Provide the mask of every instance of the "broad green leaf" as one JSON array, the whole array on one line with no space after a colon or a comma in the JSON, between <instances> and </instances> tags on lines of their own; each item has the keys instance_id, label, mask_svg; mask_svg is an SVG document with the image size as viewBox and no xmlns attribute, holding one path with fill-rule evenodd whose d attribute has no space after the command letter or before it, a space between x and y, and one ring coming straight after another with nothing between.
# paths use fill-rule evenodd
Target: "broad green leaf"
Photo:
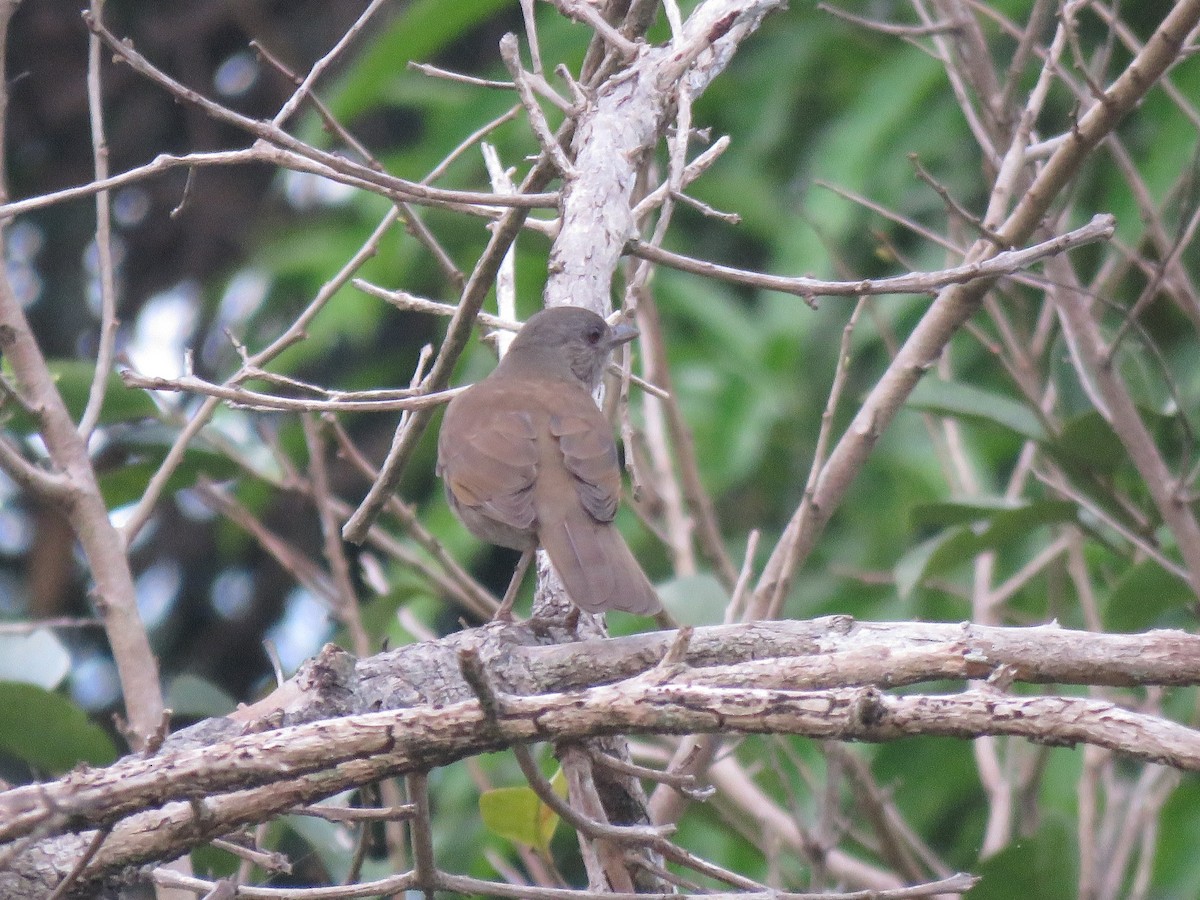
<instances>
[{"instance_id":1,"label":"broad green leaf","mask_svg":"<svg viewBox=\"0 0 1200 900\"><path fill-rule=\"evenodd\" d=\"M955 537L956 532L945 532L911 547L892 568L898 594L901 599L908 599L915 587L919 585L924 578L934 556Z\"/></svg>"},{"instance_id":2,"label":"broad green leaf","mask_svg":"<svg viewBox=\"0 0 1200 900\"><path fill-rule=\"evenodd\" d=\"M681 625L702 625L719 624L723 621L725 610L731 598L715 577L707 572L695 575L676 577L655 586L664 605Z\"/></svg>"},{"instance_id":3,"label":"broad green leaf","mask_svg":"<svg viewBox=\"0 0 1200 900\"><path fill-rule=\"evenodd\" d=\"M977 497L968 499L940 501L915 505L910 512L910 520L915 527L944 527L980 521L988 519L998 512L1012 511L1028 505L1001 497Z\"/></svg>"},{"instance_id":4,"label":"broad green leaf","mask_svg":"<svg viewBox=\"0 0 1200 900\"><path fill-rule=\"evenodd\" d=\"M1025 537L1031 529L1044 525L1076 521L1078 509L1074 503L1066 501L1043 500L1030 503L1018 504L1010 509L1000 510L985 518L986 527L976 535L979 549L995 549L1012 540Z\"/></svg>"},{"instance_id":5,"label":"broad green leaf","mask_svg":"<svg viewBox=\"0 0 1200 900\"><path fill-rule=\"evenodd\" d=\"M91 722L80 708L63 696L33 685L7 681L0 683L0 748L22 759L40 772L63 773L81 762L103 766L116 758L115 747L107 734Z\"/></svg>"},{"instance_id":6,"label":"broad green leaf","mask_svg":"<svg viewBox=\"0 0 1200 900\"><path fill-rule=\"evenodd\" d=\"M938 515L944 516L947 525L969 522L978 523L975 529L963 529L972 537L966 549L975 552L997 548L1011 540L1024 537L1030 530L1041 525L1075 521L1077 514L1077 507L1069 501L1039 501L1031 503L1011 503L997 499L990 502L976 500L959 505L951 501L918 506L913 510L914 521L935 522Z\"/></svg>"},{"instance_id":7,"label":"broad green leaf","mask_svg":"<svg viewBox=\"0 0 1200 900\"><path fill-rule=\"evenodd\" d=\"M545 852L548 848L559 821L559 816L547 807L528 786L495 788L485 792L479 798L480 813L484 825L494 833L508 840ZM567 793L565 777L560 769L550 781L556 794L565 798Z\"/></svg>"},{"instance_id":8,"label":"broad green leaf","mask_svg":"<svg viewBox=\"0 0 1200 900\"><path fill-rule=\"evenodd\" d=\"M970 900L1010 900L1015 897L1037 898L1043 900L1066 900L1077 896L1076 873L1077 866L1074 834L1061 817L1055 816L1047 819L1034 834L1018 838L998 853L980 864L976 871L983 879L969 894Z\"/></svg>"},{"instance_id":9,"label":"broad green leaf","mask_svg":"<svg viewBox=\"0 0 1200 900\"><path fill-rule=\"evenodd\" d=\"M102 425L157 416L157 408L147 393L140 389L127 388L114 371L106 379L105 396L100 419ZM67 359L47 360L57 388L73 419L78 420L85 409L95 368L94 364L88 361ZM37 425L31 416L9 402L4 411L11 411L10 426L19 431L32 431Z\"/></svg>"},{"instance_id":10,"label":"broad green leaf","mask_svg":"<svg viewBox=\"0 0 1200 900\"><path fill-rule=\"evenodd\" d=\"M1096 410L1072 418L1066 422L1061 433L1047 447L1050 453L1063 462L1085 467L1106 474L1111 473L1128 461L1128 454L1114 431Z\"/></svg>"},{"instance_id":11,"label":"broad green leaf","mask_svg":"<svg viewBox=\"0 0 1200 900\"><path fill-rule=\"evenodd\" d=\"M1032 503L1011 503L999 498L980 499L959 503L949 501L918 506L913 511L913 520L924 524L943 523L952 527L910 549L895 566L893 572L900 596L905 599L926 576L947 571L957 565L965 563L981 552L1002 547L1010 542L1024 539L1032 529L1042 525L1076 521L1078 508L1068 501L1040 501Z\"/></svg>"},{"instance_id":12,"label":"broad green leaf","mask_svg":"<svg viewBox=\"0 0 1200 900\"><path fill-rule=\"evenodd\" d=\"M1045 430L1038 418L1027 405L1000 394L959 382L950 382L933 378L927 378L920 381L905 404L912 408L956 419L994 424L1029 440L1044 442L1046 438Z\"/></svg>"},{"instance_id":13,"label":"broad green leaf","mask_svg":"<svg viewBox=\"0 0 1200 900\"><path fill-rule=\"evenodd\" d=\"M1157 562L1147 559L1135 565L1125 572L1109 595L1104 607L1104 621L1107 628L1117 632L1135 632L1155 627L1183 627L1186 623L1180 620L1185 616L1194 622L1189 606L1197 599L1187 584L1161 567Z\"/></svg>"},{"instance_id":14,"label":"broad green leaf","mask_svg":"<svg viewBox=\"0 0 1200 900\"><path fill-rule=\"evenodd\" d=\"M211 682L195 675L183 674L172 680L167 691L166 704L176 716L191 718L213 717L226 715L236 708L237 703L229 694Z\"/></svg>"}]
</instances>

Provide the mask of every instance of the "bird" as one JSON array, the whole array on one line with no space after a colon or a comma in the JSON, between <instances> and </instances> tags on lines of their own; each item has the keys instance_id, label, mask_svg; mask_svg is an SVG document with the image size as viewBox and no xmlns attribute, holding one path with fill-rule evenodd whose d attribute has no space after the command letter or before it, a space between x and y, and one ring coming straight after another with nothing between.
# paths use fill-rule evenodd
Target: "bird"
<instances>
[{"instance_id":1,"label":"bird","mask_svg":"<svg viewBox=\"0 0 1200 900\"><path fill-rule=\"evenodd\" d=\"M544 547L574 606L590 614L616 610L651 616L662 609L653 587L614 524L621 484L617 451L611 428L593 398L612 350L636 337L637 329L626 323L611 326L592 310L575 306L554 306L539 311L525 322L496 368L489 375L453 398L447 407L439 433L437 474L442 478L449 506L470 532L483 541L523 551L495 620L510 621L512 603L537 546Z\"/></svg>"}]
</instances>

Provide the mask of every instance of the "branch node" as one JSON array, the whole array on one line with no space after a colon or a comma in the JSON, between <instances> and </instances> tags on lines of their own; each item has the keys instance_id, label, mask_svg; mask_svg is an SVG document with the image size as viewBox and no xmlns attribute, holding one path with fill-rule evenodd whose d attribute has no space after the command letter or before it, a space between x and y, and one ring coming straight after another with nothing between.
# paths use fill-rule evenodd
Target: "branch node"
<instances>
[{"instance_id":1,"label":"branch node","mask_svg":"<svg viewBox=\"0 0 1200 900\"><path fill-rule=\"evenodd\" d=\"M503 703L500 692L496 688L488 674L476 647L466 647L459 650L458 657L460 672L478 700L485 717L489 722L495 722L501 714Z\"/></svg>"}]
</instances>

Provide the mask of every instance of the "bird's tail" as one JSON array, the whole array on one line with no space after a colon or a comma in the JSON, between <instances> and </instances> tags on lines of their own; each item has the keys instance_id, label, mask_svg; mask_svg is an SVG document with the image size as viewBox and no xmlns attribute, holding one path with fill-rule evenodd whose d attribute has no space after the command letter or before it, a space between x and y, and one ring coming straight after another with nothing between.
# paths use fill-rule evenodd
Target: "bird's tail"
<instances>
[{"instance_id":1,"label":"bird's tail","mask_svg":"<svg viewBox=\"0 0 1200 900\"><path fill-rule=\"evenodd\" d=\"M557 522L543 523L539 531L539 538L572 601L581 609L590 613L619 610L641 615L653 615L662 608L652 586L615 526L606 522L598 522L582 507Z\"/></svg>"}]
</instances>

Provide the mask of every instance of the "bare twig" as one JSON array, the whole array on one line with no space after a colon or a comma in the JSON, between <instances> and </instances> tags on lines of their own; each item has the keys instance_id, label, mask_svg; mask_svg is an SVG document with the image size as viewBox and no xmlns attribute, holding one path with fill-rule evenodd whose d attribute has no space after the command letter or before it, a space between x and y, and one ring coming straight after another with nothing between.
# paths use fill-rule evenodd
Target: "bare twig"
<instances>
[{"instance_id":1,"label":"bare twig","mask_svg":"<svg viewBox=\"0 0 1200 900\"><path fill-rule=\"evenodd\" d=\"M79 422L78 429L86 444L89 440L101 414L115 351L117 325L115 271L112 248L110 194L106 190L96 194L96 273L100 298L100 322L96 364L86 406ZM88 62L88 104L93 143L93 163L96 181L108 178L108 149L104 131L102 100L100 40L94 35L90 35ZM90 13L99 20L103 11L103 0L91 0Z\"/></svg>"},{"instance_id":2,"label":"bare twig","mask_svg":"<svg viewBox=\"0 0 1200 900\"><path fill-rule=\"evenodd\" d=\"M301 340L308 325L338 291L378 249L383 237L399 219L399 211L393 207L383 217L379 224L362 246L338 273L324 285L306 308L281 334L262 350L246 358L243 369L226 381L226 387L234 387L247 378L249 371L259 369L288 347ZM149 519L171 476L182 461L190 443L211 418L220 403L218 397L209 397L192 416L179 433L163 461L148 483L143 495L129 515L123 528L124 540L129 544Z\"/></svg>"},{"instance_id":3,"label":"bare twig","mask_svg":"<svg viewBox=\"0 0 1200 900\"><path fill-rule=\"evenodd\" d=\"M320 427L311 414L303 414L301 420L308 454L314 501L319 516L326 560L330 569L334 590L334 612L350 634L352 648L357 656L364 657L371 653L370 642L363 625L357 597L340 534L340 529L334 507L325 457L326 447Z\"/></svg>"},{"instance_id":4,"label":"bare twig","mask_svg":"<svg viewBox=\"0 0 1200 900\"><path fill-rule=\"evenodd\" d=\"M425 409L446 403L456 394L461 392L462 388L449 389L435 393L377 399L311 399L277 396L250 390L237 385L217 384L192 376L173 378L143 376L131 370L122 370L121 376L126 386L158 391L190 393L223 400L235 407L263 411L277 410L299 412L380 412Z\"/></svg>"},{"instance_id":5,"label":"bare twig","mask_svg":"<svg viewBox=\"0 0 1200 900\"><path fill-rule=\"evenodd\" d=\"M848 282L835 282L812 278L767 275L694 259L637 241L631 242L629 252L647 260L681 270L736 283L799 296L809 302L819 296L853 296L894 294L929 293L951 286L1013 274L1036 262L1051 258L1074 248L1109 239L1115 230L1115 218L1102 214L1094 217L1088 225L1020 250L1005 251L985 259L938 271Z\"/></svg>"},{"instance_id":6,"label":"bare twig","mask_svg":"<svg viewBox=\"0 0 1200 900\"><path fill-rule=\"evenodd\" d=\"M802 523L812 512L816 487L826 460L826 454L832 434L833 421L849 371L851 338L861 312L866 308L868 300L864 297L859 299L843 330L835 372L824 410L808 478L803 497L797 516ZM756 590L752 605L747 606L747 618L777 618L786 599L786 588L791 579L787 574L797 563L797 551L794 544L786 556L783 565L783 577L774 578L768 583L772 589L770 594ZM801 527L792 532L797 536L803 531Z\"/></svg>"}]
</instances>

